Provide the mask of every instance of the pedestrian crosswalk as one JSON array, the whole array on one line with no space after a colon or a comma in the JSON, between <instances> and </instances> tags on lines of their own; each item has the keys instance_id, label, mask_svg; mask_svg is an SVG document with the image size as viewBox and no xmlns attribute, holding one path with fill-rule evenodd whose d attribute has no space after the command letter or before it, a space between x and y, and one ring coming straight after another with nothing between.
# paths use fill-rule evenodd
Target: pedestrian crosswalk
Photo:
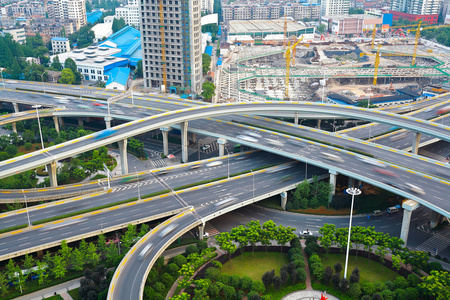
<instances>
[{"instance_id":1,"label":"pedestrian crosswalk","mask_svg":"<svg viewBox=\"0 0 450 300\"><path fill-rule=\"evenodd\" d=\"M150 160L150 161L154 168L159 168L166 167L167 165L166 161L163 159L154 159Z\"/></svg>"},{"instance_id":2,"label":"pedestrian crosswalk","mask_svg":"<svg viewBox=\"0 0 450 300\"><path fill-rule=\"evenodd\" d=\"M220 233L211 223L207 222L206 221L205 228L204 232L209 234L210 237L214 236Z\"/></svg>"},{"instance_id":3,"label":"pedestrian crosswalk","mask_svg":"<svg viewBox=\"0 0 450 300\"><path fill-rule=\"evenodd\" d=\"M219 147L218 143L216 142L212 142L208 144L205 144L205 146L207 145L211 146L209 148L204 150L202 148L202 152L207 154L212 152L218 149Z\"/></svg>"},{"instance_id":4,"label":"pedestrian crosswalk","mask_svg":"<svg viewBox=\"0 0 450 300\"><path fill-rule=\"evenodd\" d=\"M418 251L422 251L429 252L432 254L438 254L443 251L449 246L450 246L450 239L440 234L436 233L430 238L426 241L421 244L416 248Z\"/></svg>"}]
</instances>

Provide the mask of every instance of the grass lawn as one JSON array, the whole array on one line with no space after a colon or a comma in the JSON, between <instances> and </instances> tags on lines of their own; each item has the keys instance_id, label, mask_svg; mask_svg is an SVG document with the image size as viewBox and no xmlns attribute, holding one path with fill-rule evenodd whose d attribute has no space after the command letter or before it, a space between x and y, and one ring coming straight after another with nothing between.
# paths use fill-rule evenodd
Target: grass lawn
<instances>
[{"instance_id":1,"label":"grass lawn","mask_svg":"<svg viewBox=\"0 0 450 300\"><path fill-rule=\"evenodd\" d=\"M400 275L377 262L368 259L363 257L358 257L356 262L355 260L355 256L349 256L348 269L348 276L350 276L352 271L353 271L354 267L358 267L360 271L360 282L365 282L388 281L386 280L394 281L396 277ZM345 265L345 254L327 254L323 253L319 255L321 257L324 267L330 266L332 268L336 263L340 262L344 269ZM343 273L340 274L343 276Z\"/></svg>"},{"instance_id":2,"label":"grass lawn","mask_svg":"<svg viewBox=\"0 0 450 300\"><path fill-rule=\"evenodd\" d=\"M60 296L59 294L57 295L46 298L43 299L45 300L65 300L61 297L63 296Z\"/></svg>"},{"instance_id":3,"label":"grass lawn","mask_svg":"<svg viewBox=\"0 0 450 300\"><path fill-rule=\"evenodd\" d=\"M279 270L281 267L289 262L286 253L272 252L264 253L266 252L255 252L252 256L252 252L245 252L244 254L233 259L224 264L221 272L230 275L237 275L243 277L244 275L249 277L253 280L257 280L261 281L262 276L265 272L275 270L275 274L279 274Z\"/></svg>"},{"instance_id":4,"label":"grass lawn","mask_svg":"<svg viewBox=\"0 0 450 300\"><path fill-rule=\"evenodd\" d=\"M76 289L67 291L69 292L68 293L72 298L74 300L80 300L82 299L79 294L79 292L78 294L79 288Z\"/></svg>"}]
</instances>

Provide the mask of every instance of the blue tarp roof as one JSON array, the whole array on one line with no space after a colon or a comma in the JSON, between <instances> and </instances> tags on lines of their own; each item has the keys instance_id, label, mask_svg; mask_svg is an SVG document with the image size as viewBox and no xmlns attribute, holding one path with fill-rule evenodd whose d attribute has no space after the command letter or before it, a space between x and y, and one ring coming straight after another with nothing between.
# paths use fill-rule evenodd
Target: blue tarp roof
<instances>
[{"instance_id":1,"label":"blue tarp roof","mask_svg":"<svg viewBox=\"0 0 450 300\"><path fill-rule=\"evenodd\" d=\"M69 39L65 37L54 37L50 40L53 41L66 41Z\"/></svg>"},{"instance_id":2,"label":"blue tarp roof","mask_svg":"<svg viewBox=\"0 0 450 300\"><path fill-rule=\"evenodd\" d=\"M124 86L126 86L130 73L130 68L125 68L117 67L113 69L104 74L109 76L108 81L107 80L106 85L108 85L114 82L118 83Z\"/></svg>"},{"instance_id":3,"label":"blue tarp roof","mask_svg":"<svg viewBox=\"0 0 450 300\"><path fill-rule=\"evenodd\" d=\"M128 58L131 66L136 66L138 61L142 59L141 40L140 35L140 31L130 26L126 26L117 32L112 35L108 37L109 38L98 45L101 46L112 47L109 43L115 44L117 48L122 51L112 56L116 56L114 57Z\"/></svg>"},{"instance_id":4,"label":"blue tarp roof","mask_svg":"<svg viewBox=\"0 0 450 300\"><path fill-rule=\"evenodd\" d=\"M87 18L87 22L92 24L99 20L102 15L102 11L98 10L96 10L86 14Z\"/></svg>"},{"instance_id":5,"label":"blue tarp roof","mask_svg":"<svg viewBox=\"0 0 450 300\"><path fill-rule=\"evenodd\" d=\"M205 53L209 55L210 56L212 56L213 46L207 46L205 49Z\"/></svg>"}]
</instances>

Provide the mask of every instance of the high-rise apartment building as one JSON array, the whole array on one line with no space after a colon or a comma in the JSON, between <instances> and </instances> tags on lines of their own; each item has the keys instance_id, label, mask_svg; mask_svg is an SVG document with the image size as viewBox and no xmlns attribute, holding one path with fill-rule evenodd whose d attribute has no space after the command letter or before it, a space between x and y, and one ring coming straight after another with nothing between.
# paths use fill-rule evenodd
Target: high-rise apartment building
<instances>
[{"instance_id":1,"label":"high-rise apartment building","mask_svg":"<svg viewBox=\"0 0 450 300\"><path fill-rule=\"evenodd\" d=\"M391 10L401 12L418 15L422 15L439 14L442 6L443 0L391 0Z\"/></svg>"},{"instance_id":2,"label":"high-rise apartment building","mask_svg":"<svg viewBox=\"0 0 450 300\"><path fill-rule=\"evenodd\" d=\"M214 7L214 0L201 0L201 11L208 14L213 13Z\"/></svg>"},{"instance_id":3,"label":"high-rise apartment building","mask_svg":"<svg viewBox=\"0 0 450 300\"><path fill-rule=\"evenodd\" d=\"M122 7L116 8L116 12L115 17L119 19L123 18L126 24L129 25L139 28L140 21L139 12L139 6L129 5L127 5Z\"/></svg>"},{"instance_id":4,"label":"high-rise apartment building","mask_svg":"<svg viewBox=\"0 0 450 300\"><path fill-rule=\"evenodd\" d=\"M83 26L87 25L86 11L85 4L85 0L54 0L52 6L53 4L53 10L54 18L63 19L72 19L77 20L77 30Z\"/></svg>"},{"instance_id":5,"label":"high-rise apartment building","mask_svg":"<svg viewBox=\"0 0 450 300\"><path fill-rule=\"evenodd\" d=\"M224 21L235 20L247 20L270 19L277 19L284 16L291 17L297 20L302 20L306 18L313 20L319 19L320 11L320 5L305 3L286 2L281 4L253 5L239 3L237 4L233 3L222 6L222 13Z\"/></svg>"},{"instance_id":6,"label":"high-rise apartment building","mask_svg":"<svg viewBox=\"0 0 450 300\"><path fill-rule=\"evenodd\" d=\"M349 11L350 5L350 1L348 0L322 0L321 5L321 16L340 15L347 15Z\"/></svg>"},{"instance_id":7,"label":"high-rise apartment building","mask_svg":"<svg viewBox=\"0 0 450 300\"><path fill-rule=\"evenodd\" d=\"M164 68L166 75L166 90L173 86L177 86L182 88L186 88L186 92L197 93L201 92L202 67L201 52L201 13L199 0L140 0L141 24L140 28L142 41L143 73L145 87L159 87L164 85Z\"/></svg>"}]
</instances>

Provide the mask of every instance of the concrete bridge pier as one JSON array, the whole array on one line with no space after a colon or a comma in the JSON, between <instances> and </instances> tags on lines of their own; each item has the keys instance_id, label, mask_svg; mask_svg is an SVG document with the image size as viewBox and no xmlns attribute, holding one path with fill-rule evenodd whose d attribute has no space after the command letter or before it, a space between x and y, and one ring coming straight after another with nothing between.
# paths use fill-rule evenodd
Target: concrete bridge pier
<instances>
[{"instance_id":1,"label":"concrete bridge pier","mask_svg":"<svg viewBox=\"0 0 450 300\"><path fill-rule=\"evenodd\" d=\"M317 129L320 129L321 125L321 119L318 119L317 122Z\"/></svg>"},{"instance_id":2,"label":"concrete bridge pier","mask_svg":"<svg viewBox=\"0 0 450 300\"><path fill-rule=\"evenodd\" d=\"M442 221L444 217L440 214L434 211L433 210L431 215L430 222L430 227L433 228L434 228Z\"/></svg>"},{"instance_id":3,"label":"concrete bridge pier","mask_svg":"<svg viewBox=\"0 0 450 300\"><path fill-rule=\"evenodd\" d=\"M348 179L348 186L347 184L348 188L356 187L355 186L355 179L350 177Z\"/></svg>"},{"instance_id":4,"label":"concrete bridge pier","mask_svg":"<svg viewBox=\"0 0 450 300\"><path fill-rule=\"evenodd\" d=\"M287 198L287 192L283 191L285 192L283 192L280 194L281 198L281 208L284 210L286 210Z\"/></svg>"},{"instance_id":5,"label":"concrete bridge pier","mask_svg":"<svg viewBox=\"0 0 450 300\"><path fill-rule=\"evenodd\" d=\"M295 112L294 117L294 124L297 125L298 125L298 112Z\"/></svg>"},{"instance_id":6,"label":"concrete bridge pier","mask_svg":"<svg viewBox=\"0 0 450 300\"><path fill-rule=\"evenodd\" d=\"M161 127L160 130L162 132L163 142L163 152L164 156L168 156L169 155L168 142L168 133L170 129L169 127Z\"/></svg>"},{"instance_id":7,"label":"concrete bridge pier","mask_svg":"<svg viewBox=\"0 0 450 300\"><path fill-rule=\"evenodd\" d=\"M204 230L205 226L203 225L199 225L198 228L198 238L201 242L203 240L204 232Z\"/></svg>"},{"instance_id":8,"label":"concrete bridge pier","mask_svg":"<svg viewBox=\"0 0 450 300\"><path fill-rule=\"evenodd\" d=\"M417 132L414 132L414 135L412 145L412 151L410 151L414 154L418 154L419 145L420 143L421 133Z\"/></svg>"},{"instance_id":9,"label":"concrete bridge pier","mask_svg":"<svg viewBox=\"0 0 450 300\"><path fill-rule=\"evenodd\" d=\"M190 142L195 143L196 141L196 134L192 132L191 134L190 132Z\"/></svg>"},{"instance_id":10,"label":"concrete bridge pier","mask_svg":"<svg viewBox=\"0 0 450 300\"><path fill-rule=\"evenodd\" d=\"M13 122L12 124L12 128L14 133L17 133L17 129L16 122Z\"/></svg>"},{"instance_id":11,"label":"concrete bridge pier","mask_svg":"<svg viewBox=\"0 0 450 300\"><path fill-rule=\"evenodd\" d=\"M127 174L128 174L127 152L127 139L123 139L125 140L118 141L119 149L120 156L121 166L122 175Z\"/></svg>"},{"instance_id":12,"label":"concrete bridge pier","mask_svg":"<svg viewBox=\"0 0 450 300\"><path fill-rule=\"evenodd\" d=\"M219 145L219 156L221 156L225 155L224 151L225 149L225 145L227 142L227 140L223 138L219 138L218 140L217 138L217 142ZM227 153L228 155L228 152Z\"/></svg>"},{"instance_id":13,"label":"concrete bridge pier","mask_svg":"<svg viewBox=\"0 0 450 300\"><path fill-rule=\"evenodd\" d=\"M335 194L337 178L337 176L339 173L337 171L329 169L330 179L330 184L332 185L332 189L331 194L329 200L329 202L331 202L332 196L336 195Z\"/></svg>"},{"instance_id":14,"label":"concrete bridge pier","mask_svg":"<svg viewBox=\"0 0 450 300\"><path fill-rule=\"evenodd\" d=\"M183 163L187 163L188 161L188 146L189 144L187 127L188 129L188 122L186 121L180 123L181 135L182 156L182 161Z\"/></svg>"},{"instance_id":15,"label":"concrete bridge pier","mask_svg":"<svg viewBox=\"0 0 450 300\"><path fill-rule=\"evenodd\" d=\"M58 117L59 121L59 123L60 127L64 126L64 119L62 117Z\"/></svg>"},{"instance_id":16,"label":"concrete bridge pier","mask_svg":"<svg viewBox=\"0 0 450 300\"><path fill-rule=\"evenodd\" d=\"M56 187L58 186L57 181L57 162L55 161L52 162L46 165L46 168L49 176L51 187Z\"/></svg>"},{"instance_id":17,"label":"concrete bridge pier","mask_svg":"<svg viewBox=\"0 0 450 300\"><path fill-rule=\"evenodd\" d=\"M419 207L419 203L415 201L411 200L407 200L403 202L402 206L404 209L403 214L403 218L400 237L404 242L404 246L406 247L407 246L407 242L409 231L410 223L411 219L412 211Z\"/></svg>"},{"instance_id":18,"label":"concrete bridge pier","mask_svg":"<svg viewBox=\"0 0 450 300\"><path fill-rule=\"evenodd\" d=\"M19 112L19 108L18 103L13 103L14 112L17 113Z\"/></svg>"},{"instance_id":19,"label":"concrete bridge pier","mask_svg":"<svg viewBox=\"0 0 450 300\"><path fill-rule=\"evenodd\" d=\"M58 117L53 117L53 118L55 129L59 134L60 131L58 119Z\"/></svg>"},{"instance_id":20,"label":"concrete bridge pier","mask_svg":"<svg viewBox=\"0 0 450 300\"><path fill-rule=\"evenodd\" d=\"M108 116L104 117L106 128L107 129L111 128L111 124L112 118L113 117Z\"/></svg>"}]
</instances>

